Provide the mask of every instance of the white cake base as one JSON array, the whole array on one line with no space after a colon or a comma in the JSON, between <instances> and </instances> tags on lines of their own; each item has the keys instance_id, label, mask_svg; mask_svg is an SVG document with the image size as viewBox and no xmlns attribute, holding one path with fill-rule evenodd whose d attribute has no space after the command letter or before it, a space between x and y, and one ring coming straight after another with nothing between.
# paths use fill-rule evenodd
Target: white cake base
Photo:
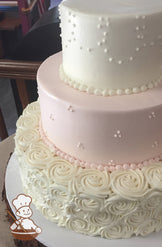
<instances>
[{"instance_id":1,"label":"white cake base","mask_svg":"<svg viewBox=\"0 0 162 247\"><path fill-rule=\"evenodd\" d=\"M154 246L157 247L161 247L162 239L162 232L150 234L149 236L145 237L134 237L130 239L123 239L113 240L103 239L99 237L91 237L69 231L64 228L59 228L56 224L49 221L45 219L41 213L35 209L34 205L32 205L33 214L32 218L38 226L42 228L42 233L36 239L43 244L48 247L68 247L66 246L75 247L87 247L91 246L96 247L102 246L103 247L118 247L120 244L120 247L138 247L150 247ZM6 172L5 182L6 194L8 202L14 213L15 210L12 204L12 200L17 197L18 194L23 193L22 183L20 177L18 170L18 163L14 154L10 158Z\"/></svg>"}]
</instances>

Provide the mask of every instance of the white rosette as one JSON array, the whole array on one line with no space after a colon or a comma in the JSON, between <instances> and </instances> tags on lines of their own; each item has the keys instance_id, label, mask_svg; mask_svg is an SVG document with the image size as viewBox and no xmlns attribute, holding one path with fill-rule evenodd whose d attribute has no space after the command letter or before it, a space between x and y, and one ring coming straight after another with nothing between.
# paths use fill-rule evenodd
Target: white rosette
<instances>
[{"instance_id":1,"label":"white rosette","mask_svg":"<svg viewBox=\"0 0 162 247\"><path fill-rule=\"evenodd\" d=\"M91 169L85 169L80 168L78 171L77 175L73 180L71 184L71 192L73 192L75 194L81 194L79 195L85 197L88 195L96 197L105 197L109 195L110 193L110 175L106 171L102 171Z\"/></svg>"},{"instance_id":2,"label":"white rosette","mask_svg":"<svg viewBox=\"0 0 162 247\"><path fill-rule=\"evenodd\" d=\"M160 164L161 163L157 164L156 164L144 167L142 170L143 171L148 182L152 189L155 189L162 190L162 163Z\"/></svg>"},{"instance_id":3,"label":"white rosette","mask_svg":"<svg viewBox=\"0 0 162 247\"><path fill-rule=\"evenodd\" d=\"M55 199L59 201L68 201L69 199L69 195L64 191L57 187L57 188L53 186L54 185L50 183L49 177L48 176L49 184L49 192L47 196L47 198L51 199Z\"/></svg>"},{"instance_id":4,"label":"white rosette","mask_svg":"<svg viewBox=\"0 0 162 247\"><path fill-rule=\"evenodd\" d=\"M160 208L162 209L162 192L160 191L151 191L151 193L149 193L149 195L141 201L141 205L142 209L144 209L146 211L151 211L157 213Z\"/></svg>"},{"instance_id":5,"label":"white rosette","mask_svg":"<svg viewBox=\"0 0 162 247\"><path fill-rule=\"evenodd\" d=\"M55 208L40 207L38 203L38 206L35 202L36 206L36 208L39 209L44 217L49 220L56 223L58 222L60 216L60 212L56 211Z\"/></svg>"},{"instance_id":6,"label":"white rosette","mask_svg":"<svg viewBox=\"0 0 162 247\"><path fill-rule=\"evenodd\" d=\"M76 205L76 208L83 210L85 212L89 212L87 213L92 214L96 212L102 211L104 207L104 199L100 198L92 197L79 197L75 196L71 202L72 203Z\"/></svg>"},{"instance_id":7,"label":"white rosette","mask_svg":"<svg viewBox=\"0 0 162 247\"><path fill-rule=\"evenodd\" d=\"M76 207L77 206L71 203L66 203L68 204L64 204L65 208L65 216L66 214L68 218L74 217L81 218L83 219L87 217L87 212L85 212L81 209Z\"/></svg>"},{"instance_id":8,"label":"white rosette","mask_svg":"<svg viewBox=\"0 0 162 247\"><path fill-rule=\"evenodd\" d=\"M160 231L160 230L162 226L160 221L158 220L153 219L150 219L143 221L135 231L136 236L140 235L142 236L146 236L151 233L155 231L157 232Z\"/></svg>"},{"instance_id":9,"label":"white rosette","mask_svg":"<svg viewBox=\"0 0 162 247\"><path fill-rule=\"evenodd\" d=\"M148 218L149 220L151 216L149 211L145 211L145 210L140 209L127 216L125 216L124 221L127 225L132 226L136 228L142 224L143 222L148 220Z\"/></svg>"},{"instance_id":10,"label":"white rosette","mask_svg":"<svg viewBox=\"0 0 162 247\"><path fill-rule=\"evenodd\" d=\"M42 169L47 167L50 163L54 156L54 154L50 151L48 147L40 141L40 142L35 143L30 145L27 150L24 154L24 159L25 163L32 166L32 167L36 167Z\"/></svg>"},{"instance_id":11,"label":"white rosette","mask_svg":"<svg viewBox=\"0 0 162 247\"><path fill-rule=\"evenodd\" d=\"M108 226L109 227L116 224L119 219L120 218L116 216L111 214L104 211L103 212L99 212L93 215L88 215L88 221L92 223L92 224L97 226L100 227Z\"/></svg>"},{"instance_id":12,"label":"white rosette","mask_svg":"<svg viewBox=\"0 0 162 247\"><path fill-rule=\"evenodd\" d=\"M93 236L97 236L99 231L99 228L96 226L92 224L89 223L91 222L88 222L84 219L77 217L70 217L66 222L66 228L70 229L71 230L79 233L86 234Z\"/></svg>"},{"instance_id":13,"label":"white rosette","mask_svg":"<svg viewBox=\"0 0 162 247\"><path fill-rule=\"evenodd\" d=\"M23 114L24 115L39 114L40 114L40 106L38 101L34 101L36 102L33 102L27 105L28 106L24 109Z\"/></svg>"},{"instance_id":14,"label":"white rosette","mask_svg":"<svg viewBox=\"0 0 162 247\"><path fill-rule=\"evenodd\" d=\"M145 178L142 171L138 169L134 170L131 169L127 170L118 170L111 173L111 184L113 192L122 197L129 200L137 200L142 197L145 196L148 191L149 187L148 188L148 183Z\"/></svg>"},{"instance_id":15,"label":"white rosette","mask_svg":"<svg viewBox=\"0 0 162 247\"><path fill-rule=\"evenodd\" d=\"M106 212L108 212L112 214L113 215L117 215L121 217L123 217L130 214L138 209L139 205L139 201L132 201L124 199L119 199L121 200L115 200L109 201L108 199L108 202L106 206Z\"/></svg>"},{"instance_id":16,"label":"white rosette","mask_svg":"<svg viewBox=\"0 0 162 247\"><path fill-rule=\"evenodd\" d=\"M39 124L40 115L39 114L35 114L31 115L32 114L28 115L24 115L20 116L16 123L16 128L17 126L18 131L23 130L27 130L31 129L38 128Z\"/></svg>"},{"instance_id":17,"label":"white rosette","mask_svg":"<svg viewBox=\"0 0 162 247\"><path fill-rule=\"evenodd\" d=\"M100 229L100 231L101 237L109 239L114 239L125 238L129 238L133 235L134 229L133 227L125 224L119 223L115 224L109 227L104 227Z\"/></svg>"},{"instance_id":18,"label":"white rosette","mask_svg":"<svg viewBox=\"0 0 162 247\"><path fill-rule=\"evenodd\" d=\"M25 187L28 188L30 194L32 198L37 200L42 206L43 201L44 201L47 194L48 194L48 190L49 186L48 178L44 172L39 170L39 169L34 168L36 169L28 169L28 171L24 173L23 172L22 170L21 173L23 173L22 182Z\"/></svg>"},{"instance_id":19,"label":"white rosette","mask_svg":"<svg viewBox=\"0 0 162 247\"><path fill-rule=\"evenodd\" d=\"M40 141L40 137L38 129L37 128L35 129L31 129L23 131L17 131L15 139L16 149L15 149L17 154L22 154L20 153L25 152L31 143L35 143L39 141Z\"/></svg>"},{"instance_id":20,"label":"white rosette","mask_svg":"<svg viewBox=\"0 0 162 247\"><path fill-rule=\"evenodd\" d=\"M49 163L47 169L48 175L51 181L51 183L53 182L57 184L62 186L66 186L67 187L70 181L75 177L76 173L76 172L78 168L76 165L72 164L69 162L59 157L53 157L52 161Z\"/></svg>"}]
</instances>

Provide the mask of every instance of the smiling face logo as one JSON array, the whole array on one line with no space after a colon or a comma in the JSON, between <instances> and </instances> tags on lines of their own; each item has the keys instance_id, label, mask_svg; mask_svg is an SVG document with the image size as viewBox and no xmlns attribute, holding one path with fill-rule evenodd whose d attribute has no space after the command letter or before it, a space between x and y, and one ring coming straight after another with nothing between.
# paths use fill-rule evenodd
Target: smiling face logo
<instances>
[{"instance_id":1,"label":"smiling face logo","mask_svg":"<svg viewBox=\"0 0 162 247\"><path fill-rule=\"evenodd\" d=\"M32 219L30 219L33 213L31 208L30 207L31 201L32 203L32 198L23 194L19 194L12 202L12 203L16 210L16 215L19 217L16 221L16 219L8 210L8 212L14 220L14 222L10 227L11 232L14 237L14 238L22 240L31 240L38 236L41 232L41 228L36 225Z\"/></svg>"}]
</instances>

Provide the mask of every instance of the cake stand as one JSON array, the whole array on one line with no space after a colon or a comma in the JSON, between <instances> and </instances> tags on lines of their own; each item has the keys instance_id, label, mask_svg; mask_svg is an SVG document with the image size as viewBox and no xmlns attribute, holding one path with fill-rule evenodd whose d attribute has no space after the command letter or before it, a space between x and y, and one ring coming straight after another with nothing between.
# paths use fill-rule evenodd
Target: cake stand
<instances>
[{"instance_id":1,"label":"cake stand","mask_svg":"<svg viewBox=\"0 0 162 247\"><path fill-rule=\"evenodd\" d=\"M162 231L158 233L154 233L146 237L134 237L130 239L125 239L111 240L105 239L98 237L93 237L87 236L70 231L64 228L59 228L56 224L45 219L41 213L35 209L34 205L31 205L33 212L32 218L37 225L42 228L42 232L36 239L43 244L48 247L90 247L88 246L98 247L102 246L103 247L134 247L162 247ZM15 154L12 154L7 167L5 181L6 195L9 205L14 213L15 210L12 204L12 200L18 196L16 195L23 193L22 183L20 177L18 170L18 163L16 159Z\"/></svg>"}]
</instances>

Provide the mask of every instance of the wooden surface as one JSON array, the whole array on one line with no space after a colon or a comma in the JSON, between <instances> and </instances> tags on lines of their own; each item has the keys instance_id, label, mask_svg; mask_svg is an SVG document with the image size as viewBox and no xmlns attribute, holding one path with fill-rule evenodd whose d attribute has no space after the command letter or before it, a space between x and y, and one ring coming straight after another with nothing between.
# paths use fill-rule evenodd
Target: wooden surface
<instances>
[{"instance_id":1,"label":"wooden surface","mask_svg":"<svg viewBox=\"0 0 162 247\"><path fill-rule=\"evenodd\" d=\"M21 61L12 60L0 59L0 78L4 78L15 79L16 81L16 85L20 101L23 109L30 103L31 103L31 101L27 87L27 80L36 80L36 77L37 71L41 63L41 62Z\"/></svg>"},{"instance_id":2,"label":"wooden surface","mask_svg":"<svg viewBox=\"0 0 162 247\"><path fill-rule=\"evenodd\" d=\"M6 78L19 79L32 80L36 80L36 74L39 67L41 63L42 62L26 61L18 61L12 60L0 59L0 78Z\"/></svg>"}]
</instances>

